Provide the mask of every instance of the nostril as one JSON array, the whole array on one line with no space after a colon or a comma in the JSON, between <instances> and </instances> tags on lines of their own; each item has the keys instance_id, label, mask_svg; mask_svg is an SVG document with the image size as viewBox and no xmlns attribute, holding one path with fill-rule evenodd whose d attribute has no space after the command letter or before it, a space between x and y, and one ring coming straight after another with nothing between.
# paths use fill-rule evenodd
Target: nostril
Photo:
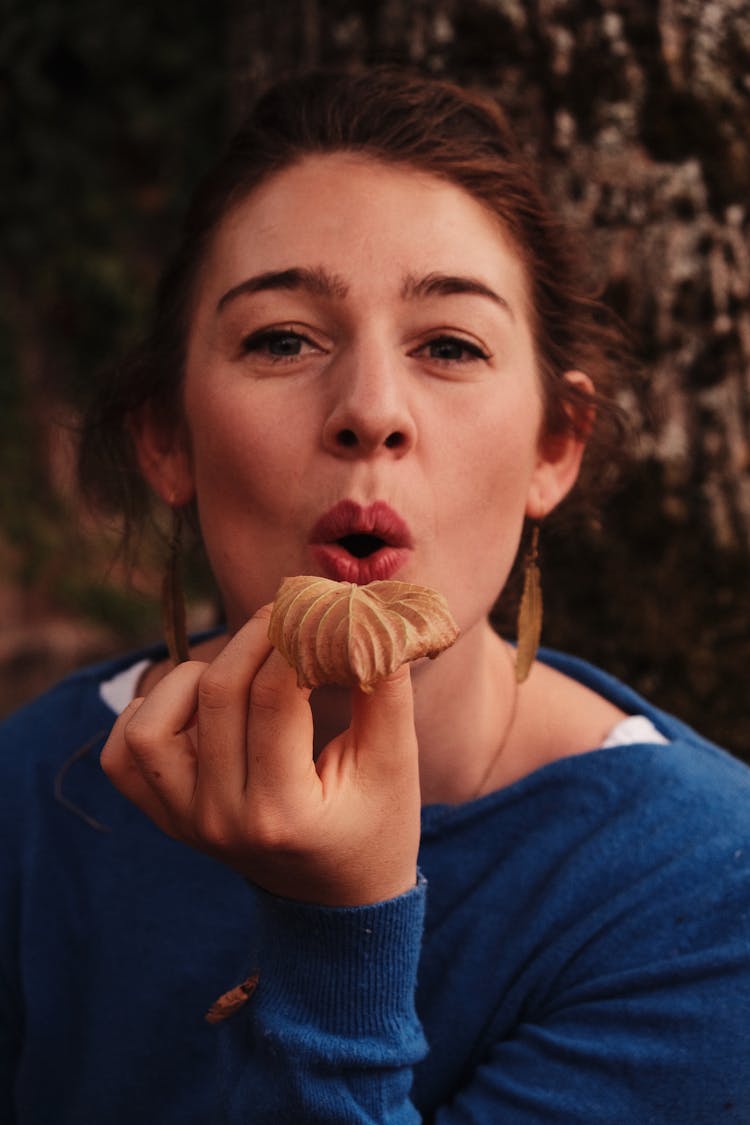
<instances>
[{"instance_id":1,"label":"nostril","mask_svg":"<svg viewBox=\"0 0 750 1125\"><path fill-rule=\"evenodd\" d=\"M358 440L356 434L350 429L343 429L337 433L337 441L340 446L351 447L358 445Z\"/></svg>"},{"instance_id":2,"label":"nostril","mask_svg":"<svg viewBox=\"0 0 750 1125\"><path fill-rule=\"evenodd\" d=\"M336 434L336 443L339 447L346 448L355 448L361 446L361 440L359 434L350 428L342 428ZM386 448L395 449L402 447L406 441L406 435L401 431L393 431L384 438L382 443ZM369 440L364 443L369 447Z\"/></svg>"}]
</instances>

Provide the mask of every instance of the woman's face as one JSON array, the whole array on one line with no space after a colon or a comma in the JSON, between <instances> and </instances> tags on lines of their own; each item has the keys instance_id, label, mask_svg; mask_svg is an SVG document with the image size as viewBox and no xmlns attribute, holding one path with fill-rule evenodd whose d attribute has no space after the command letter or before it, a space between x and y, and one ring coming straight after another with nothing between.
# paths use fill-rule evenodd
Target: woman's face
<instances>
[{"instance_id":1,"label":"woman's face","mask_svg":"<svg viewBox=\"0 0 750 1125\"><path fill-rule=\"evenodd\" d=\"M581 450L573 439L542 440L543 407L529 323L524 268L494 219L470 194L433 176L352 154L313 155L268 180L224 219L205 264L189 336L184 391L187 444L140 441L152 481L169 502L197 499L201 528L233 631L274 594L284 576L306 573L362 583L385 577L428 585L444 593L463 631L487 615L513 563L525 514L540 517L552 508L575 479Z\"/></svg>"}]
</instances>

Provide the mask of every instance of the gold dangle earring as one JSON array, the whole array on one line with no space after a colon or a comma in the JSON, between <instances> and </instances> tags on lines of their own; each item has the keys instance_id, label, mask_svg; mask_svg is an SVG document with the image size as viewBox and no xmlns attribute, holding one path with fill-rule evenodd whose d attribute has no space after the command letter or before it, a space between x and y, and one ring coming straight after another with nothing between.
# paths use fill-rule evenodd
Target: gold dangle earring
<instances>
[{"instance_id":1,"label":"gold dangle earring","mask_svg":"<svg viewBox=\"0 0 750 1125\"><path fill-rule=\"evenodd\" d=\"M518 684L523 683L529 675L540 642L543 612L541 580L538 562L539 524L534 524L530 546L525 559L523 590L519 606L517 630L516 677Z\"/></svg>"},{"instance_id":2,"label":"gold dangle earring","mask_svg":"<svg viewBox=\"0 0 750 1125\"><path fill-rule=\"evenodd\" d=\"M175 665L189 660L184 597L181 580L181 556L183 521L182 513L175 506L172 510L172 522L166 567L162 583L161 600L162 626L170 658Z\"/></svg>"}]
</instances>

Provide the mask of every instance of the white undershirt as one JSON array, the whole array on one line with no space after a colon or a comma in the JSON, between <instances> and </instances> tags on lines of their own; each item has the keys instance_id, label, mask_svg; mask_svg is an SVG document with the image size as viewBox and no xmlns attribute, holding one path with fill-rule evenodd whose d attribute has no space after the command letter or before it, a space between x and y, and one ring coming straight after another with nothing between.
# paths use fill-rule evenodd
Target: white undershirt
<instances>
[{"instance_id":1,"label":"white undershirt","mask_svg":"<svg viewBox=\"0 0 750 1125\"><path fill-rule=\"evenodd\" d=\"M603 749L640 743L652 744L650 743L667 744L668 740L645 715L637 714L628 716L616 724L599 748Z\"/></svg>"},{"instance_id":2,"label":"white undershirt","mask_svg":"<svg viewBox=\"0 0 750 1125\"><path fill-rule=\"evenodd\" d=\"M139 661L100 684L100 697L109 708L117 715L121 714L135 697L137 687L142 675L152 662L147 659Z\"/></svg>"},{"instance_id":3,"label":"white undershirt","mask_svg":"<svg viewBox=\"0 0 750 1125\"><path fill-rule=\"evenodd\" d=\"M133 699L141 677L152 662L147 659L139 661L100 684L100 695L105 704L117 715L121 714ZM651 743L666 744L668 741L647 717L638 714L628 716L615 725L599 748L603 749L640 743Z\"/></svg>"}]
</instances>

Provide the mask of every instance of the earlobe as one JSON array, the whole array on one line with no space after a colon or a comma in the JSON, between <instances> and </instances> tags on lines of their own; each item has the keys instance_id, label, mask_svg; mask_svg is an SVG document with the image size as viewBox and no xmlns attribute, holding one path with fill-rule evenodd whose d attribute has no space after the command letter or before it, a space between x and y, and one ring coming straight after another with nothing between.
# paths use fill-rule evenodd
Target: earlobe
<instances>
[{"instance_id":1,"label":"earlobe","mask_svg":"<svg viewBox=\"0 0 750 1125\"><path fill-rule=\"evenodd\" d=\"M148 403L132 416L130 422L131 434L141 472L152 490L166 503L172 507L182 507L190 502L194 495L194 484L187 432L183 423L165 423Z\"/></svg>"},{"instance_id":2,"label":"earlobe","mask_svg":"<svg viewBox=\"0 0 750 1125\"><path fill-rule=\"evenodd\" d=\"M569 419L568 427L559 432L543 434L540 441L538 462L530 484L525 514L531 519L540 520L550 513L564 498L575 484L579 473L587 436L593 424L594 412L593 401L586 405L585 396L593 395L594 388L590 378L582 372L572 371L565 374L564 379L578 389L582 395L581 406L575 406L571 403L564 407Z\"/></svg>"}]
</instances>

